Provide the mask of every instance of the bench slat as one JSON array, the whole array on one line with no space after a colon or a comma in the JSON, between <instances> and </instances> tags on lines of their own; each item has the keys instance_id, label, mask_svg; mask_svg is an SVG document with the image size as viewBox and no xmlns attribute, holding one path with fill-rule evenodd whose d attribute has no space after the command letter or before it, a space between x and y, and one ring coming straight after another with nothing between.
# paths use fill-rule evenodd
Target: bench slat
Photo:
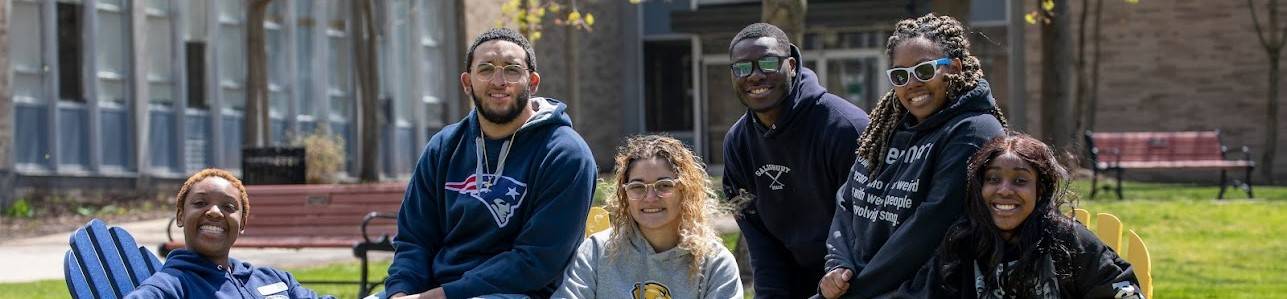
<instances>
[{"instance_id":1,"label":"bench slat","mask_svg":"<svg viewBox=\"0 0 1287 299\"><path fill-rule=\"evenodd\" d=\"M1245 161L1220 160L1216 161L1139 161L1123 162L1119 164L1104 162L1100 162L1099 167L1104 168L1115 166L1126 168L1205 168L1220 169L1243 168L1251 166L1251 162Z\"/></svg>"}]
</instances>

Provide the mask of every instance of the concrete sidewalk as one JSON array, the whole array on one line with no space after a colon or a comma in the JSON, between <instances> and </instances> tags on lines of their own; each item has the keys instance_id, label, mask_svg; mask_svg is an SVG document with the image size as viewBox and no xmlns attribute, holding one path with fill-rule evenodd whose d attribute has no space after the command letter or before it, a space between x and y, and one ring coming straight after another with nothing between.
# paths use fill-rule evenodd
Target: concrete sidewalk
<instances>
[{"instance_id":1,"label":"concrete sidewalk","mask_svg":"<svg viewBox=\"0 0 1287 299\"><path fill-rule=\"evenodd\" d=\"M0 271L0 282L26 282L53 279L63 279L63 260L65 252L69 249L70 231L65 233L16 240L0 241L0 269L8 269L8 271ZM321 265L357 261L350 249L265 249L233 248L230 255L235 258L257 265L284 268ZM169 219L160 219L123 223L109 223L108 226L119 226L130 232L141 246L146 246L155 253L157 245L168 240L165 229ZM392 255L388 253L377 252L372 254L373 259L389 259ZM174 232L178 238L182 238L182 230L174 226Z\"/></svg>"},{"instance_id":2,"label":"concrete sidewalk","mask_svg":"<svg viewBox=\"0 0 1287 299\"><path fill-rule=\"evenodd\" d=\"M0 282L25 282L63 278L63 260L65 253L69 248L70 231L65 233L7 241L0 241L0 269L8 269L8 271L0 271ZM271 266L279 268L291 268L357 261L350 249L267 249L233 248L230 255L235 258L260 266ZM151 220L122 223L108 223L108 225L122 227L132 235L141 246L146 246L155 253L157 245L168 240L165 227L170 219L164 218ZM714 221L715 230L721 234L739 231L732 217L725 216ZM384 252L374 252L370 254L374 260L390 259L393 254ZM172 227L176 237L181 238L183 233L179 227Z\"/></svg>"}]
</instances>

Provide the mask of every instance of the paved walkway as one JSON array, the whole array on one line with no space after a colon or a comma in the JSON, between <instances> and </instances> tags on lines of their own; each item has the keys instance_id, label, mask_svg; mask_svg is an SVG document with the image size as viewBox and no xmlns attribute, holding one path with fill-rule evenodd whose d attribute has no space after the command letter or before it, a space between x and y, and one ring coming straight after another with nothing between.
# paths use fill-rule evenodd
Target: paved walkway
<instances>
[{"instance_id":1,"label":"paved walkway","mask_svg":"<svg viewBox=\"0 0 1287 299\"><path fill-rule=\"evenodd\" d=\"M68 243L71 232L23 239L0 241L0 269L8 269L0 272L0 282L25 282L63 278L63 260L65 252L69 249ZM233 248L230 256L257 265L265 265L282 268L286 268L358 261L353 257L351 249L265 249ZM165 227L169 219L160 219L123 223L109 223L108 226L119 226L131 233L139 244L147 247L155 252L157 245L167 240ZM736 223L729 217L722 217L714 222L715 229L721 234L738 231ZM392 253L375 252L371 254L374 259L391 259ZM181 228L173 227L176 237L182 237Z\"/></svg>"},{"instance_id":2,"label":"paved walkway","mask_svg":"<svg viewBox=\"0 0 1287 299\"><path fill-rule=\"evenodd\" d=\"M0 269L9 269L0 273L0 282L24 282L63 278L63 260L65 252L69 249L68 243L71 232L59 234L0 242ZM233 248L230 256L258 265L267 265L277 267L294 267L356 261L350 249L341 248L333 249L263 249ZM111 223L107 225L123 227L133 235L138 243L154 251L157 245L167 240L165 228L169 218L124 223ZM390 258L391 254L373 253L374 258ZM181 230L175 226L174 231L177 237L181 237Z\"/></svg>"}]
</instances>

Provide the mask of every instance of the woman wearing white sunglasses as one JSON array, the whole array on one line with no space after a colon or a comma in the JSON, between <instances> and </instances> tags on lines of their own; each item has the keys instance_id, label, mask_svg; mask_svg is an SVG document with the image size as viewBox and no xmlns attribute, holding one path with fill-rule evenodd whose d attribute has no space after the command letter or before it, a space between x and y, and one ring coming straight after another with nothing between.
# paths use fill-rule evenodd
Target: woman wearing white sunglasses
<instances>
[{"instance_id":1,"label":"woman wearing white sunglasses","mask_svg":"<svg viewBox=\"0 0 1287 299\"><path fill-rule=\"evenodd\" d=\"M612 229L592 235L582 243L573 261L568 265L562 285L552 298L631 298L642 299L697 298L741 298L743 294L736 261L711 227L711 220L724 209L719 208L702 162L679 140L666 136L648 135L632 137L617 151L614 177L615 191L607 200L606 209L610 215Z\"/></svg>"},{"instance_id":2,"label":"woman wearing white sunglasses","mask_svg":"<svg viewBox=\"0 0 1287 299\"><path fill-rule=\"evenodd\" d=\"M916 271L930 258L949 226L962 215L965 201L966 161L987 141L1002 134L1006 121L995 103L978 61L969 51L969 42L964 27L952 17L929 15L899 22L888 41L886 53L894 64L885 74L894 88L881 99L871 114L871 121L859 141L858 156L847 181L837 194L837 207L827 244L826 274L819 283L820 296L827 298L865 298L890 296L905 281L912 279Z\"/></svg>"}]
</instances>

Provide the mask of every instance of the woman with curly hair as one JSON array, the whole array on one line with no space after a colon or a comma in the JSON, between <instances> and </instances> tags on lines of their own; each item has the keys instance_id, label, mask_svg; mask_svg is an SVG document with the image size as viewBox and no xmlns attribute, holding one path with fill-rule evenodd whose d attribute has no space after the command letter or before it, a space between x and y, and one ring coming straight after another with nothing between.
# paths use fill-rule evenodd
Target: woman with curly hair
<instances>
[{"instance_id":1,"label":"woman with curly hair","mask_svg":"<svg viewBox=\"0 0 1287 299\"><path fill-rule=\"evenodd\" d=\"M858 157L845 184L837 193L837 206L827 243L826 274L818 285L823 298L869 298L895 290L904 282L913 278L916 272L932 255L948 227L962 215L965 198L965 162L988 140L1001 134L1006 123L996 104L977 58L970 53L966 29L953 17L928 15L899 22L888 40L886 53L894 65L886 73L894 88L880 100L871 115L871 122L859 140Z\"/></svg>"},{"instance_id":2,"label":"woman with curly hair","mask_svg":"<svg viewBox=\"0 0 1287 299\"><path fill-rule=\"evenodd\" d=\"M918 274L914 280L904 285L902 293L914 297L939 298L1139 298L1139 283L1130 264L1122 259L1091 232L1060 211L1073 197L1067 190L1067 172L1058 163L1050 147L1027 135L1011 132L988 143L970 160L968 168L968 198L964 218L950 228L937 254Z\"/></svg>"},{"instance_id":3,"label":"woman with curly hair","mask_svg":"<svg viewBox=\"0 0 1287 299\"><path fill-rule=\"evenodd\" d=\"M614 177L615 191L607 200L606 207L611 219L611 229L592 235L581 245L576 256L566 269L563 283L554 298L739 298L743 296L738 269L734 258L711 227L711 220L723 210L718 206L703 164L680 140L665 136L648 135L630 138L617 152Z\"/></svg>"}]
</instances>

